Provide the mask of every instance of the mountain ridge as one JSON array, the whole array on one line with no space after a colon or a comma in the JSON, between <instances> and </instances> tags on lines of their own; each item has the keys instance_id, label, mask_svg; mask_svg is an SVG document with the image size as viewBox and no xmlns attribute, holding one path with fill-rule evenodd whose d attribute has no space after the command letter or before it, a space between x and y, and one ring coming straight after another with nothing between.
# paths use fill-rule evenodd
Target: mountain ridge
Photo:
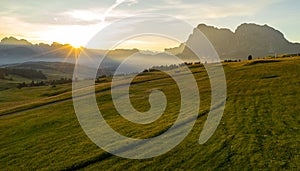
<instances>
[{"instance_id":1,"label":"mountain ridge","mask_svg":"<svg viewBox=\"0 0 300 171\"><path fill-rule=\"evenodd\" d=\"M221 60L232 59L237 59L246 60L249 55L251 55L255 58L270 56L275 56L281 54L287 54L300 53L300 44L291 42L286 39L283 33L268 25L260 25L253 23L244 23L240 25L233 31L227 28L219 28L200 23L189 36L186 42L182 43L179 47L165 49L165 52L173 54L181 57L185 60L193 59L196 60L196 56L190 49L186 47L186 44L196 44L200 41L195 39L196 29L200 30L207 38L211 43L219 55ZM19 40L13 37L4 37L0 43L0 57L3 63L9 63L13 56L15 59L24 58L23 62L37 58L37 60L47 60L62 59L69 55L70 56L76 56L72 51L70 54L70 49L74 48L69 44L61 44L54 41L51 45L42 43L37 44L33 44L23 38ZM125 58L135 53L142 52L137 49L117 49L112 51L107 55L113 60L117 60ZM104 53L106 50L93 50L82 47L82 49L88 50L93 54L98 55ZM68 58L69 62L75 63L74 59ZM16 62L22 62L21 60Z\"/></svg>"},{"instance_id":2,"label":"mountain ridge","mask_svg":"<svg viewBox=\"0 0 300 171\"><path fill-rule=\"evenodd\" d=\"M8 37L4 37L1 41L0 44L3 45L34 45L28 41L24 39L18 39L12 36Z\"/></svg>"},{"instance_id":3,"label":"mountain ridge","mask_svg":"<svg viewBox=\"0 0 300 171\"><path fill-rule=\"evenodd\" d=\"M255 58L269 56L274 56L278 54L300 53L300 44L290 42L285 38L283 33L276 29L267 25L260 25L252 23L244 23L239 25L234 32L229 29L225 28L218 28L213 26L209 26L205 24L199 24L194 30L185 43L183 43L178 47L173 48L169 49L165 49L165 51L184 57L189 55L192 59L196 57L194 53L192 53L190 49L185 46L185 44L196 44L200 40L195 40L196 29L200 30L204 34L214 47L217 52L222 60L229 59L239 59L246 60L248 55L252 55Z\"/></svg>"}]
</instances>

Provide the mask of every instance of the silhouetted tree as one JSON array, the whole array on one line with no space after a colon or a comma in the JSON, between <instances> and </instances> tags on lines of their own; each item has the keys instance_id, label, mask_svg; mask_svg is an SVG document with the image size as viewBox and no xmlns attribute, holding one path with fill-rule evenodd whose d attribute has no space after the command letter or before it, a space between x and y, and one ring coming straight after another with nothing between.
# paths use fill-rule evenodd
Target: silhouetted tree
<instances>
[{"instance_id":1,"label":"silhouetted tree","mask_svg":"<svg viewBox=\"0 0 300 171\"><path fill-rule=\"evenodd\" d=\"M253 59L252 55L249 55L248 58L248 60L252 60Z\"/></svg>"},{"instance_id":2,"label":"silhouetted tree","mask_svg":"<svg viewBox=\"0 0 300 171\"><path fill-rule=\"evenodd\" d=\"M17 87L18 88L20 89L24 87L28 87L27 86L25 82L21 83L19 83Z\"/></svg>"},{"instance_id":3,"label":"silhouetted tree","mask_svg":"<svg viewBox=\"0 0 300 171\"><path fill-rule=\"evenodd\" d=\"M22 83L19 83L17 87L19 89L23 88L23 87Z\"/></svg>"},{"instance_id":4,"label":"silhouetted tree","mask_svg":"<svg viewBox=\"0 0 300 171\"><path fill-rule=\"evenodd\" d=\"M31 87L35 86L35 84L33 80L30 84L30 88Z\"/></svg>"}]
</instances>

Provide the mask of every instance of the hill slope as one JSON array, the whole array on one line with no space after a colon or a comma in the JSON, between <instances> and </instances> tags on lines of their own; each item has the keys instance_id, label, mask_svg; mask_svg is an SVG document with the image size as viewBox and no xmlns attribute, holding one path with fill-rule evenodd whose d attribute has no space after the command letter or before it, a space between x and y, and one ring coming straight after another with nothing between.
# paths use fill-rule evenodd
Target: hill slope
<instances>
[{"instance_id":1,"label":"hill slope","mask_svg":"<svg viewBox=\"0 0 300 171\"><path fill-rule=\"evenodd\" d=\"M163 169L170 170L178 169L189 170L262 170L267 168L277 170L299 170L300 148L299 124L300 120L300 79L300 57L295 58L235 63L225 63L224 66L227 79L228 91L227 102L223 118L216 132L206 144L198 145L198 139L209 109L210 99L210 90L209 81L204 68L195 65L191 68L198 83L201 97L201 106L198 119L192 131L186 139L171 151L159 157L143 160L129 160L110 155L93 144L83 132L77 120L71 99L29 110L20 111L14 115L0 117L1 140L0 145L0 164L4 170L22 169L27 170L73 170L77 169L88 170L139 170L143 169L150 170L159 170ZM110 96L109 85L104 83L96 85L97 100L104 117L114 129L124 135L132 137L150 137L161 133L176 121L178 105L176 86L172 80L161 73L154 72L147 75L141 75L134 80L144 82L140 84L131 84L131 101L139 111L147 111L149 105L148 101L149 91L156 87L164 91L171 100L167 111L162 118L150 125L137 125L126 122L123 118L119 117L113 106ZM28 87L21 90L9 90L10 100L18 98L17 94L28 91L33 92ZM42 87L34 90L38 94L50 89ZM2 107L9 103L7 99L1 99ZM43 97L36 96L43 101ZM70 96L70 93L63 96ZM33 106L32 102L28 106Z\"/></svg>"}]
</instances>

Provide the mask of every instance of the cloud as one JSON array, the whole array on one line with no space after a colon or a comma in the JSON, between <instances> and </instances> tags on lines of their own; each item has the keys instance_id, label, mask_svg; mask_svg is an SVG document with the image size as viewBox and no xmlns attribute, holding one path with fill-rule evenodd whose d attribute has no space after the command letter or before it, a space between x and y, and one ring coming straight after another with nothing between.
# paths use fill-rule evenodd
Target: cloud
<instances>
[{"instance_id":1,"label":"cloud","mask_svg":"<svg viewBox=\"0 0 300 171\"><path fill-rule=\"evenodd\" d=\"M67 17L81 21L94 22L101 22L102 20L102 15L104 10L95 10L90 9L86 10L72 10L61 13L60 16L63 17L67 18Z\"/></svg>"},{"instance_id":2,"label":"cloud","mask_svg":"<svg viewBox=\"0 0 300 171\"><path fill-rule=\"evenodd\" d=\"M152 11L161 12L163 13L174 14L179 17L185 19L217 19L234 16L249 16L253 15L263 9L267 6L275 2L276 1L262 0L258 0L246 2L244 1L222 1L224 2L218 1L202 1L193 2L189 3L178 0L164 0L165 5L156 5L152 6Z\"/></svg>"},{"instance_id":3,"label":"cloud","mask_svg":"<svg viewBox=\"0 0 300 171\"><path fill-rule=\"evenodd\" d=\"M130 11L128 10L116 10L116 8L122 4L127 3L130 7L130 5L138 3L138 1L136 0L116 0L114 4L107 8L87 9L78 10L78 9L65 12L62 13L61 16L68 16L79 21L83 21L82 23L90 22L92 25L92 23L96 23L105 22L108 18L117 20L117 19L130 16Z\"/></svg>"},{"instance_id":4,"label":"cloud","mask_svg":"<svg viewBox=\"0 0 300 171\"><path fill-rule=\"evenodd\" d=\"M230 0L225 1L221 0L210 1L202 0L146 0L142 1L134 0L114 0L116 1L106 0L96 1L90 0L84 1L80 0L66 1L57 0L47 1L26 1L10 0L10 1L0 1L0 21L1 19L0 31L1 35L18 35L23 34L24 38L28 37L35 40L50 39L52 37L60 38L66 36L65 40L71 39L72 37L76 37L76 34L81 34L88 31L90 36L102 27L98 26L103 22L107 24L123 18L144 13L158 13L173 16L191 23L195 26L200 23L215 24L227 27L231 24L231 28L235 27L242 22L247 22L247 19L252 19L251 21L271 24L275 22L279 23L286 20L285 16L280 19L271 13L271 9L267 9L271 6L283 0L255 0L247 2L246 1ZM284 12L289 12L288 7L281 5L287 3L283 2L277 7ZM296 23L298 27L297 22L293 20L289 23ZM289 27L288 23L284 23L285 27ZM179 33L188 36L189 33ZM232 22L229 24L225 22Z\"/></svg>"},{"instance_id":5,"label":"cloud","mask_svg":"<svg viewBox=\"0 0 300 171\"><path fill-rule=\"evenodd\" d=\"M105 21L108 14L111 13L112 9L113 10L123 3L128 3L129 5L134 4L139 2L136 0L116 0L114 4L107 9L103 15L102 21L104 22Z\"/></svg>"},{"instance_id":6,"label":"cloud","mask_svg":"<svg viewBox=\"0 0 300 171\"><path fill-rule=\"evenodd\" d=\"M177 5L175 4L179 5L177 4L182 4L182 1L178 0L163 0L163 2L164 2L171 5Z\"/></svg>"},{"instance_id":7,"label":"cloud","mask_svg":"<svg viewBox=\"0 0 300 171\"><path fill-rule=\"evenodd\" d=\"M45 1L23 1L12 0L8 1L0 1L0 16L7 16L17 18L22 21L30 23L34 23L54 25L59 24L59 25L78 24L90 24L82 18L71 17L70 15L60 15L70 11L86 11L94 8L102 10L97 14L102 16L106 9L110 6L111 2L110 0L92 1L89 0L85 1L80 0L64 1L59 0ZM54 21L61 21L58 23ZM134 2L129 1L132 3Z\"/></svg>"},{"instance_id":8,"label":"cloud","mask_svg":"<svg viewBox=\"0 0 300 171\"><path fill-rule=\"evenodd\" d=\"M40 2L35 1L31 4L27 4L27 1L22 1L14 2L13 1L0 2L0 18L1 22L0 29L0 39L6 36L15 36L19 38L27 39L35 43L41 42L50 43L57 41L63 43L74 43L82 42L82 46L95 34L108 23L102 23L103 19L103 15L107 9L102 1L101 5L95 5L95 7L91 5L86 5L87 2L80 5L75 2L71 4L69 3L64 6L65 2L55 3ZM107 22L118 19L129 15L129 11L125 10L114 9L114 10L106 14ZM129 5L139 2L135 0L126 0L124 1L118 1L119 5L126 3ZM39 5L35 4L39 2Z\"/></svg>"}]
</instances>

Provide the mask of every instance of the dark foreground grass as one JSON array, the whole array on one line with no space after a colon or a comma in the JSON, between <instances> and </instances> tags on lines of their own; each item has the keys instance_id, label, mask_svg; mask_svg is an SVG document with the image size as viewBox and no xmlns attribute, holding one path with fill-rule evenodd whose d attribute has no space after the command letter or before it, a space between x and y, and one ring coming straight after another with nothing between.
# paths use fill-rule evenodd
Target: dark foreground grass
<instances>
[{"instance_id":1,"label":"dark foreground grass","mask_svg":"<svg viewBox=\"0 0 300 171\"><path fill-rule=\"evenodd\" d=\"M250 65L246 62L242 63L225 64L228 92L227 102L223 118L216 132L206 144L199 146L198 141L201 130L206 119L209 107L210 95L209 81L203 68L192 68L199 85L201 104L200 115L192 131L185 140L169 152L159 157L143 160L130 160L114 156L100 149L89 140L80 127L73 109L72 100L13 115L0 117L0 162L1 170L123 170L201 170L300 170L300 137L299 133L300 117L300 58L283 59L279 62L257 63ZM151 124L141 126L130 123L118 116L111 101L109 91L98 94L99 107L107 121L115 130L127 136L144 138L151 137L163 132L172 125L178 114L178 94L173 80L167 77L134 85L131 88L132 101L137 110L146 111L149 107L148 101L149 89L157 87L165 92L171 100L168 104L167 111L162 118ZM135 79L141 82L153 76L144 75ZM152 77L162 77L156 75Z\"/></svg>"}]
</instances>

